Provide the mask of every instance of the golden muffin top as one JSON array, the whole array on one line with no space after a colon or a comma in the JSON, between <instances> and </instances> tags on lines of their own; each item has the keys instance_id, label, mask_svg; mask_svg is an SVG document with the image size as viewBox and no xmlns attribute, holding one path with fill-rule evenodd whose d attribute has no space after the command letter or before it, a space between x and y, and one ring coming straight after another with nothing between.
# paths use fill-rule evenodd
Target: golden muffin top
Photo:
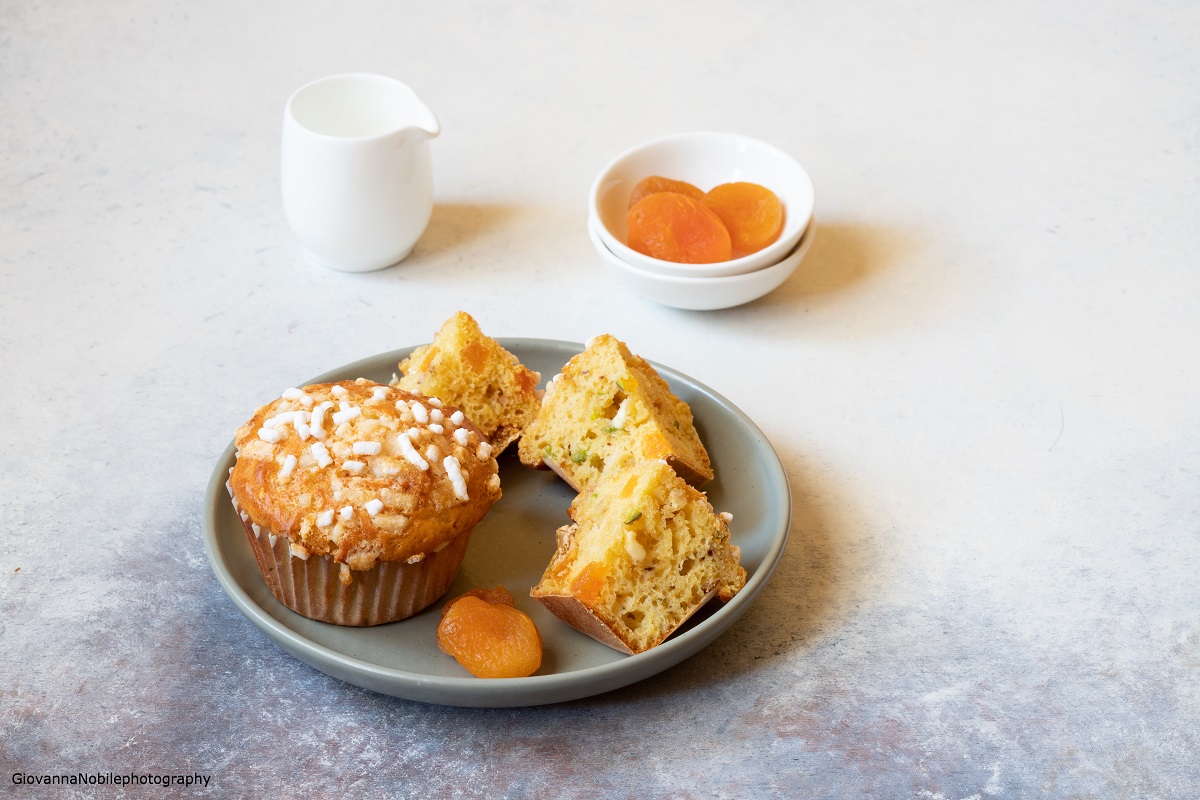
<instances>
[{"instance_id":1,"label":"golden muffin top","mask_svg":"<svg viewBox=\"0 0 1200 800\"><path fill-rule=\"evenodd\" d=\"M491 446L461 411L439 401L361 379L286 390L281 397L261 407L236 433L237 460L230 474L229 489L244 520L269 534L287 536L296 556L327 555L355 570L369 569L378 562L415 561L473 527L501 495L498 467Z\"/></svg>"}]
</instances>

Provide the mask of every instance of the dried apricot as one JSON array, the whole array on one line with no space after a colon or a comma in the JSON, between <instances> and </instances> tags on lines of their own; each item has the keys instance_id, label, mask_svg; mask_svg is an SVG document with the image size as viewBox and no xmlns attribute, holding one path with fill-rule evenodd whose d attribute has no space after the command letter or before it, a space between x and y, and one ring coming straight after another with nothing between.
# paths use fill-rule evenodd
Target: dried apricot
<instances>
[{"instance_id":1,"label":"dried apricot","mask_svg":"<svg viewBox=\"0 0 1200 800\"><path fill-rule=\"evenodd\" d=\"M491 590L475 589L452 600L444 606L437 632L437 641L440 649L453 657L474 676L486 678L526 677L534 673L541 666L542 642L536 626L528 615L515 608L511 594L500 585Z\"/></svg>"},{"instance_id":2,"label":"dried apricot","mask_svg":"<svg viewBox=\"0 0 1200 800\"><path fill-rule=\"evenodd\" d=\"M645 178L635 185L631 193L627 208L631 208L647 195L667 191L685 195L701 201L705 193L697 187L687 182L655 175Z\"/></svg>"},{"instance_id":3,"label":"dried apricot","mask_svg":"<svg viewBox=\"0 0 1200 800\"><path fill-rule=\"evenodd\" d=\"M627 214L628 244L632 249L654 258L679 263L712 263L729 260L732 252L730 234L722 220L701 201L676 192L659 192L643 197Z\"/></svg>"},{"instance_id":4,"label":"dried apricot","mask_svg":"<svg viewBox=\"0 0 1200 800\"><path fill-rule=\"evenodd\" d=\"M571 583L571 591L579 600L589 605L595 605L607 579L607 570L602 562L591 562L585 566Z\"/></svg>"},{"instance_id":5,"label":"dried apricot","mask_svg":"<svg viewBox=\"0 0 1200 800\"><path fill-rule=\"evenodd\" d=\"M746 255L762 249L777 239L783 227L784 209L778 197L770 190L760 185L747 182L735 182L718 185L706 193L703 201L724 223L730 235L734 252L740 255Z\"/></svg>"},{"instance_id":6,"label":"dried apricot","mask_svg":"<svg viewBox=\"0 0 1200 800\"><path fill-rule=\"evenodd\" d=\"M501 585L498 585L491 589L478 588L470 590L449 602L443 610L443 617L446 609L454 602L465 597L475 597L493 605L505 605L510 607L514 607L514 600L511 594Z\"/></svg>"}]
</instances>

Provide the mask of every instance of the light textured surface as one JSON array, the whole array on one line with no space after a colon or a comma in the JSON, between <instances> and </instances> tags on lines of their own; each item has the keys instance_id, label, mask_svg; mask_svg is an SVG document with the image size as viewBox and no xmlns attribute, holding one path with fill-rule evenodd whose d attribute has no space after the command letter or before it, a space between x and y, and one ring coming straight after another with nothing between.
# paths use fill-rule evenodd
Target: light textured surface
<instances>
[{"instance_id":1,"label":"light textured surface","mask_svg":"<svg viewBox=\"0 0 1200 800\"><path fill-rule=\"evenodd\" d=\"M212 774L206 796L655 797L1151 798L1192 796L1200 778L1200 313L1200 47L1196 3L717 3L158 3L7 3L0 24L0 338L7 406L0 433L0 779L13 796L47 796L10 783L13 772L158 770ZM650 681L586 701L525 710L470 711L398 701L339 683L286 656L239 615L210 574L198 532L203 488L220 451L256 405L301 379L370 354L425 341L459 307L494 335L582 340L603 331L723 392L763 426L787 466L795 496L794 536L771 586L738 626L692 660ZM610 282L583 227L590 179L616 152L652 136L692 129L732 129L776 143L806 164L817 187L818 238L802 270L767 299L726 312L690 313L656 307ZM440 117L445 132L434 144L437 209L425 236L404 265L365 276L334 274L308 263L283 222L277 182L281 105L292 90L315 77L354 69L408 80Z\"/></svg>"}]
</instances>

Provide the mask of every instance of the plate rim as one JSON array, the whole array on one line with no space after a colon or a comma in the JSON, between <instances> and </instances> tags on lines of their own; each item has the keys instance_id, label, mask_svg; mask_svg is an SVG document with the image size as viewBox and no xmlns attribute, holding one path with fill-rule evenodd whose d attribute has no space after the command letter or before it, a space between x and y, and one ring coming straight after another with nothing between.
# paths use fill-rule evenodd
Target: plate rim
<instances>
[{"instance_id":1,"label":"plate rim","mask_svg":"<svg viewBox=\"0 0 1200 800\"><path fill-rule=\"evenodd\" d=\"M218 458L206 490L201 525L208 563L224 593L250 622L278 646L316 670L362 688L410 700L458 707L521 707L557 703L592 696L638 682L682 662L720 637L750 607L769 581L781 559L791 532L792 501L790 482L777 452L757 424L723 395L702 382L653 360L649 361L669 383L675 379L711 397L725 412L731 412L754 433L769 456L768 467L782 483L782 529L774 532L758 566L741 591L700 624L643 653L612 662L559 673L518 678L484 679L467 676L438 676L389 667L342 652L307 637L275 619L238 585L219 553L216 518L225 487L228 466L233 464L234 443L231 439ZM385 358L399 361L422 344L373 354L323 372L297 385L327 382ZM525 347L551 347L578 353L586 348L583 343L532 337L495 338L510 353Z\"/></svg>"}]
</instances>

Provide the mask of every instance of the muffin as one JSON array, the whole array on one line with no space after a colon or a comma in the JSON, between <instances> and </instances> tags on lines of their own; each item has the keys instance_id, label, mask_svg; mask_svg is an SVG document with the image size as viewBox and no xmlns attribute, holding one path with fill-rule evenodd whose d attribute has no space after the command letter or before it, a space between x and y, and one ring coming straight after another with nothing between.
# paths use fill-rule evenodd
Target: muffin
<instances>
[{"instance_id":1,"label":"muffin","mask_svg":"<svg viewBox=\"0 0 1200 800\"><path fill-rule=\"evenodd\" d=\"M522 365L516 357L493 339L483 334L475 319L460 310L444 323L429 345L418 347L397 366L403 375L391 381L393 385L405 390L440 398L459 407L487 438L498 454L519 437L523 429L536 415L541 404L540 394L535 390L541 375Z\"/></svg>"},{"instance_id":2,"label":"muffin","mask_svg":"<svg viewBox=\"0 0 1200 800\"><path fill-rule=\"evenodd\" d=\"M679 475L698 487L714 477L710 459L695 428L690 407L672 393L668 385L647 361L631 353L625 344L608 334L590 340L584 352L573 357L547 386L539 413L525 430L519 443L520 460L530 467L551 468L577 491L587 491L599 478L607 463L629 456L641 459L666 459Z\"/></svg>"},{"instance_id":3,"label":"muffin","mask_svg":"<svg viewBox=\"0 0 1200 800\"><path fill-rule=\"evenodd\" d=\"M591 491L579 494L568 511L575 524L558 529L558 547L539 584L530 593L549 610L575 628L624 653L636 654L657 646L712 597L727 601L745 586L746 572L740 565L740 549L730 543L729 514L717 514L703 494L679 478L665 461L643 461L627 458L609 466Z\"/></svg>"},{"instance_id":4,"label":"muffin","mask_svg":"<svg viewBox=\"0 0 1200 800\"><path fill-rule=\"evenodd\" d=\"M460 410L430 398L361 379L289 389L279 398L260 408L236 433L237 458L227 485L271 594L290 609L309 618L341 625L367 626L405 619L432 604L448 589L460 566L474 527L502 494L493 448Z\"/></svg>"}]
</instances>

